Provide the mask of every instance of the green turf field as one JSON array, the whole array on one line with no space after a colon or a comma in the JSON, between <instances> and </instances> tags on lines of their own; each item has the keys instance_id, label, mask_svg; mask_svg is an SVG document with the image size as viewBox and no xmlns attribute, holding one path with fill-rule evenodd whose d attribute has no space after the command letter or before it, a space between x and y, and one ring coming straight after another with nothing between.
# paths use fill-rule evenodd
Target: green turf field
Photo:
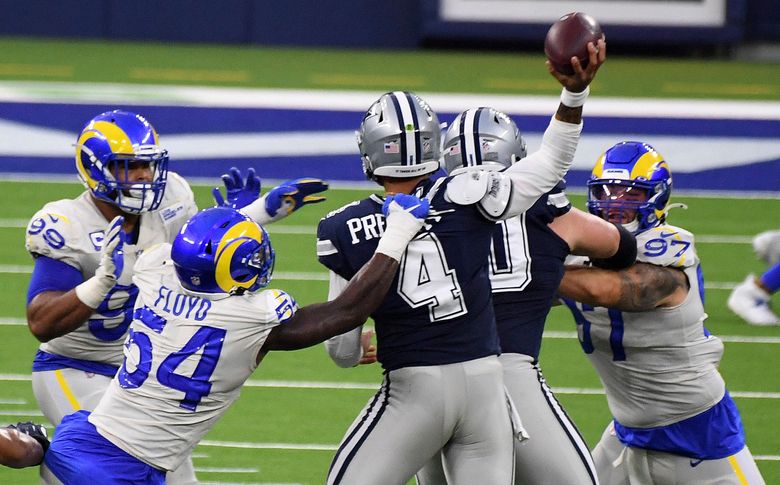
<instances>
[{"instance_id":1,"label":"green turf field","mask_svg":"<svg viewBox=\"0 0 780 485\"><path fill-rule=\"evenodd\" d=\"M238 400L196 450L194 462L203 483L323 483L330 459L344 431L380 382L380 370L377 365L345 370L332 365L321 345L308 350L268 355ZM780 483L780 450L778 416L780 352L780 328L755 328L742 323L724 307L729 285L741 280L748 271L760 271L762 266L753 256L748 240L757 231L776 228L775 214L780 213L780 200L675 197L675 201L688 203L690 209L674 211L671 222L696 232L708 288L707 293L708 329L726 339L726 350L721 369L731 391L741 409L750 447L768 483ZM17 182L0 182L4 202L0 214L0 243L5 249L0 256L0 285L7 290L0 294L0 380L0 423L30 419L41 420L29 381L29 368L37 344L24 325L24 304L31 260L23 248L25 222L45 201L77 195L82 189L78 184L37 184ZM557 308L550 318L541 360L548 380L590 444L594 445L609 418L604 396L598 393L599 383L573 335L574 326L569 314ZM326 203L305 208L287 220L269 228L278 255L274 285L290 292L304 305L327 297L326 275L315 259L315 229L318 219L327 211L366 195L365 191L331 190ZM36 468L18 471L0 468L0 483L36 483ZM211 205L207 187L195 188L200 207ZM574 197L574 204L582 208L583 197Z\"/></svg>"},{"instance_id":2,"label":"green turf field","mask_svg":"<svg viewBox=\"0 0 780 485\"><path fill-rule=\"evenodd\" d=\"M403 89L425 92L552 94L560 89L543 67L543 55L475 52L391 52L221 46L39 40L0 38L0 81L103 82L375 91ZM307 350L268 356L237 402L196 451L195 464L202 483L322 484L331 458L345 429L380 382L381 374L377 365L345 370L332 365L321 346ZM744 325L724 307L730 285L763 268L750 251L750 236L762 230L777 228L780 199L674 198L689 204L689 211L675 210L670 221L695 232L707 282L708 326L713 333L728 338L721 370L743 414L749 444L768 483L780 483L779 401L780 397L780 328L757 328ZM24 226L30 216L47 201L80 193L80 184L0 183L0 243L5 249L0 255L0 310L0 424L40 418L29 381L30 364L37 344L24 325L24 304L31 260L24 250ZM611 56L593 86L598 96L780 100L780 64L676 59L645 59ZM548 380L590 444L594 444L610 417L598 381L572 334L574 326L570 316L558 308L551 315L541 358ZM359 191L331 190L326 204L305 208L289 220L270 228L277 254L275 285L290 292L304 305L327 297L326 274L315 260L315 225L325 212L367 194ZM36 484L36 469L16 471L0 467L0 484ZM211 205L206 187L196 188L200 206ZM573 198L582 208L582 197Z\"/></svg>"}]
</instances>

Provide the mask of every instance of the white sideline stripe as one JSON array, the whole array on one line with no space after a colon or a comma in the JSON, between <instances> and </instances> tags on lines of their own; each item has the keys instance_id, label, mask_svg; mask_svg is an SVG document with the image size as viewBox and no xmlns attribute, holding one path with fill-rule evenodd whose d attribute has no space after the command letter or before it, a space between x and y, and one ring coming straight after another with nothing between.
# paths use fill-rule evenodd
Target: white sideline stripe
<instances>
[{"instance_id":1,"label":"white sideline stripe","mask_svg":"<svg viewBox=\"0 0 780 485\"><path fill-rule=\"evenodd\" d=\"M195 472L204 473L258 473L260 469L256 468L240 468L218 467L194 467Z\"/></svg>"},{"instance_id":2,"label":"white sideline stripe","mask_svg":"<svg viewBox=\"0 0 780 485\"><path fill-rule=\"evenodd\" d=\"M153 105L299 109L312 110L320 109L363 112L377 96L375 91L348 91L156 85L144 84L25 81L1 81L0 86L0 101L42 102L80 104L148 104ZM780 120L780 103L766 100L718 100L599 97L588 101L588 116L618 116L708 118ZM558 104L558 96L503 94L439 93L425 92L420 94L441 112L459 112L465 106L495 106L503 111L511 111L534 115L549 115L551 108Z\"/></svg>"},{"instance_id":3,"label":"white sideline stripe","mask_svg":"<svg viewBox=\"0 0 780 485\"><path fill-rule=\"evenodd\" d=\"M749 343L772 344L780 344L780 337L764 336L750 336L728 335L717 335L721 341L731 343ZM543 333L544 338L559 339L577 339L577 332L557 331L548 330Z\"/></svg>"},{"instance_id":4,"label":"white sideline stripe","mask_svg":"<svg viewBox=\"0 0 780 485\"><path fill-rule=\"evenodd\" d=\"M243 442L204 440L199 443L199 446L224 447L229 448L258 449L270 449L293 450L326 451L335 451L339 447L336 445L320 444L304 443L300 444L280 443L265 443Z\"/></svg>"},{"instance_id":5,"label":"white sideline stripe","mask_svg":"<svg viewBox=\"0 0 780 485\"><path fill-rule=\"evenodd\" d=\"M27 404L27 401L23 399L17 399L13 398L9 399L4 398L0 398L0 405L22 405Z\"/></svg>"}]
</instances>

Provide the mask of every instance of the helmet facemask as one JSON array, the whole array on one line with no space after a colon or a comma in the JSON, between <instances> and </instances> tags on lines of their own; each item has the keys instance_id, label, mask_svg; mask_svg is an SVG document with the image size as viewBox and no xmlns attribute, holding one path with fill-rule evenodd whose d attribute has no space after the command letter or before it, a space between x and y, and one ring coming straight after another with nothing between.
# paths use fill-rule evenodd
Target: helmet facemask
<instances>
[{"instance_id":1,"label":"helmet facemask","mask_svg":"<svg viewBox=\"0 0 780 485\"><path fill-rule=\"evenodd\" d=\"M672 186L672 178L668 165L660 154L651 146L645 143L633 141L625 141L612 146L597 161L588 184L588 208L591 213L613 223L620 223L628 230L637 234L664 223Z\"/></svg>"}]
</instances>

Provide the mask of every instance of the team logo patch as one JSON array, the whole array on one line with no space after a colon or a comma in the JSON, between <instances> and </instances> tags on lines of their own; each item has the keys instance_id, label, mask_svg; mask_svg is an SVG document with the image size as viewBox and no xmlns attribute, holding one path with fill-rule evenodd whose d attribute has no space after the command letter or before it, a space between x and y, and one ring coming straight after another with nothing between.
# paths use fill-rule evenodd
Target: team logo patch
<instances>
[{"instance_id":1,"label":"team logo patch","mask_svg":"<svg viewBox=\"0 0 780 485\"><path fill-rule=\"evenodd\" d=\"M101 251L105 235L103 230L99 231L96 231L89 234L89 238L94 247L95 251Z\"/></svg>"}]
</instances>

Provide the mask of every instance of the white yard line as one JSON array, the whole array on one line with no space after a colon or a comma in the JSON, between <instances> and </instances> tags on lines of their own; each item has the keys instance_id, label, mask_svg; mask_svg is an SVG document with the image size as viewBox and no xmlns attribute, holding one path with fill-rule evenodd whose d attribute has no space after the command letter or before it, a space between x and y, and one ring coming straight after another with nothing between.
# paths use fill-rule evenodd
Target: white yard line
<instances>
[{"instance_id":1,"label":"white yard line","mask_svg":"<svg viewBox=\"0 0 780 485\"><path fill-rule=\"evenodd\" d=\"M194 471L200 473L258 473L260 469L256 468L241 468L219 467L195 467Z\"/></svg>"},{"instance_id":2,"label":"white yard line","mask_svg":"<svg viewBox=\"0 0 780 485\"><path fill-rule=\"evenodd\" d=\"M303 281L329 281L329 275L325 272L283 272L274 272L273 276L274 280ZM0 264L0 274L31 274L33 267L32 265L16 265ZM705 289L718 290L730 290L742 282L713 282L709 283L705 283Z\"/></svg>"},{"instance_id":3,"label":"white yard line","mask_svg":"<svg viewBox=\"0 0 780 485\"><path fill-rule=\"evenodd\" d=\"M249 380L245 382L244 388L278 388L301 389L356 390L375 390L379 388L379 383L311 381L258 380ZM749 399L780 399L780 392L731 391L731 396ZM555 387L554 392L562 394L589 395L600 395L605 392L600 388L581 388ZM30 381L32 377L28 375L6 374L0 374L0 381ZM21 415L26 415L27 411L12 411ZM0 416L4 414L5 410L0 410Z\"/></svg>"},{"instance_id":4,"label":"white yard line","mask_svg":"<svg viewBox=\"0 0 780 485\"><path fill-rule=\"evenodd\" d=\"M246 442L216 441L212 440L204 440L198 445L201 446L227 448L254 449L271 450L271 449L280 450L309 451L336 451L339 445L317 444L311 444L303 443L299 444L287 443L268 443ZM780 456L776 455L754 455L754 459L761 461L776 461L780 460Z\"/></svg>"},{"instance_id":5,"label":"white yard line","mask_svg":"<svg viewBox=\"0 0 780 485\"><path fill-rule=\"evenodd\" d=\"M696 242L706 244L752 244L753 235L715 235L705 234L696 236ZM316 235L317 227L312 225L280 225L268 225L267 229L269 233L301 235L306 234ZM13 229L26 228L28 221L27 219L0 218L0 229Z\"/></svg>"}]
</instances>

